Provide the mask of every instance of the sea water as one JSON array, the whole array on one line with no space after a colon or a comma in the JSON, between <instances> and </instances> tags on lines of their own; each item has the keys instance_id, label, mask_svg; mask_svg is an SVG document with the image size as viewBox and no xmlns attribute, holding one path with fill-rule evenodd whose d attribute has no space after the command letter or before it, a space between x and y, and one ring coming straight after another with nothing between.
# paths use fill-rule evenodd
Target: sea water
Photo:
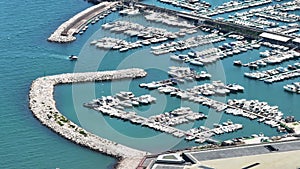
<instances>
[{"instance_id":1,"label":"sea water","mask_svg":"<svg viewBox=\"0 0 300 169\"><path fill-rule=\"evenodd\" d=\"M0 77L1 81L0 86L1 95L0 100L1 109L0 120L1 132L0 147L0 168L21 169L53 169L57 168L64 169L96 169L110 168L116 163L115 159L76 145L63 138L42 125L38 120L34 118L28 107L28 95L31 83L35 79L40 76L72 72L75 64L68 60L68 56L79 52L84 41L77 41L71 44L57 44L47 42L47 38L60 24L73 16L77 13L92 5L81 0L74 0L58 1L59 0L16 1L4 0L0 2L1 19L0 30L0 64L1 69Z\"/></svg>"},{"instance_id":2,"label":"sea water","mask_svg":"<svg viewBox=\"0 0 300 169\"><path fill-rule=\"evenodd\" d=\"M189 106L195 111L199 111L209 116L208 119L178 126L180 128L185 129L231 120L236 123L242 123L245 128L233 133L213 137L218 140L224 140L242 136L247 136L261 132L268 136L279 135L277 131L263 124L243 118L214 112L206 107L161 94L155 90L151 91L137 87L140 83L166 79L168 66L190 66L184 64L180 64L169 59L169 54L158 56L150 55L150 47L145 47L122 53L115 51L104 51L88 44L92 40L106 36L124 39L131 41L135 40L120 34L113 34L100 28L101 24L120 19L119 15L115 12L91 27L74 42L67 44L59 44L47 42L46 39L62 22L91 5L81 0L53 1L24 1L18 2L5 0L0 2L1 13L0 17L2 22L0 35L1 83L1 137L0 141L1 151L1 168L79 168L109 168L116 163L115 159L92 151L74 144L51 131L34 118L28 107L28 94L31 82L38 77L46 75L51 75L70 72L79 72L103 70L110 70L135 67L144 68L148 73L147 77L141 79L66 85L57 85L54 93L58 109L71 120L88 130L98 135L131 147L152 152L159 152L171 149L184 148L197 145L193 141L189 142L151 129L132 124L128 122L109 117L83 107L82 104L95 98L114 94L120 91L133 91L137 96L149 93L157 98L156 104L146 106L142 106L132 109L140 115L146 117L173 110L181 106ZM227 58L214 64L201 68L193 66L198 71L205 70L212 74L214 80L219 79L227 83L238 83L245 87L244 93L214 98L225 102L228 99L256 99L267 102L271 105L278 105L280 110L286 115L294 115L299 121L299 95L291 94L284 91L282 87L286 84L300 79L294 79L276 83L270 84L245 78L242 73L251 71L247 68L241 68L232 66L233 60L240 60L244 62L252 61L259 58L259 52L269 48L262 47L258 50L254 50ZM145 25L164 28L173 31L178 29L146 21L140 16L129 18L120 18ZM67 57L72 54L80 56L78 62L70 62ZM280 66L286 66L294 61L285 62ZM218 46L224 42L205 47ZM269 66L263 69L269 69L277 66ZM167 8L178 9L171 6ZM159 2L149 1L154 4ZM210 81L199 82L200 84ZM201 32L197 34L205 34Z\"/></svg>"}]
</instances>

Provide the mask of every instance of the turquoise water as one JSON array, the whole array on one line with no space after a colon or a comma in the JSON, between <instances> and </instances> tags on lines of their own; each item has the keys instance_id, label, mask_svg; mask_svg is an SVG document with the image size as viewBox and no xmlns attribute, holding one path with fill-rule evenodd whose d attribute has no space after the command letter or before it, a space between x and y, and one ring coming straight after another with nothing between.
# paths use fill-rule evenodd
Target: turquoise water
<instances>
[{"instance_id":1,"label":"turquoise water","mask_svg":"<svg viewBox=\"0 0 300 169\"><path fill-rule=\"evenodd\" d=\"M117 34L104 30L99 30L94 33L83 47L80 53L80 59L75 66L75 71L88 71L138 67L146 69L148 73L147 77L140 79L117 82L109 82L58 86L56 92L56 99L60 104L58 106L62 112L68 112L66 115L71 119L77 122L85 128L101 136L135 148L152 152L160 152L165 150L183 148L197 144L172 137L173 136L165 134L140 126L132 125L128 122L104 116L97 112L83 108L82 103L87 102L97 97L115 94L120 91L132 91L137 95L147 94L150 93L157 98L157 103L150 106L144 106L134 109L142 116L147 117L175 109L181 106L190 106L195 111L201 111L210 117L206 120L178 126L183 129L206 125L211 127L213 123L223 122L230 119L234 122L244 124L244 128L234 133L214 137L219 140L223 140L262 132L269 136L281 134L275 130L263 124L243 118L214 112L214 111L202 106L188 102L183 102L178 99L158 93L157 91L150 91L137 87L140 83L163 79L167 79L167 67L172 66L189 66L189 65L177 63L169 59L169 54L159 56L155 56L150 53L150 47L148 46L122 53L115 51L106 51L97 49L93 46L89 45L90 41L107 36L123 39L130 41L135 41L135 38L129 38L122 34ZM230 98L243 99L256 99L269 102L270 105L278 105L285 115L290 115L299 116L296 111L300 108L297 104L299 96L294 95L284 92L282 86L287 83L289 83L295 79L270 85L265 84L265 83L244 78L243 73L251 71L247 68L240 68L232 66L233 60L240 60L243 62L249 62L260 58L258 53L267 49L266 47L262 47L258 50L253 50L223 60L214 64L203 67L192 67L198 70L206 70L213 75L214 80L221 80L227 83L238 83L242 85L246 88L244 93L236 94L232 94L226 97L221 97L215 98L221 101L225 101ZM124 17L120 19L138 23L149 26L165 28L169 30L176 31L176 29L160 24L147 22L140 16L137 16L128 18ZM225 42L220 42L215 44L197 48L202 49L220 45ZM282 64L283 67L296 61L290 61ZM188 84L180 87L184 88L190 87L194 84ZM277 66L270 66L264 69L269 69ZM234 41L229 38L226 42ZM282 99L287 101L282 104ZM66 90L70 93L61 92ZM202 31L197 34L204 34ZM180 53L188 53L184 51ZM160 140L164 140L163 144ZM202 83L209 81L199 82Z\"/></svg>"},{"instance_id":2,"label":"turquoise water","mask_svg":"<svg viewBox=\"0 0 300 169\"><path fill-rule=\"evenodd\" d=\"M39 76L69 72L73 71L74 64L67 59L70 54L77 53L84 42L84 37L72 44L60 44L48 43L46 39L62 22L91 5L81 0L73 0L59 1L55 0L19 1L2 0L0 4L1 13L0 18L1 22L0 27L0 64L1 70L0 77L1 81L0 86L1 96L0 103L1 107L0 122L1 132L0 147L1 151L0 156L0 164L1 168L20 169L39 168L50 169L54 169L58 167L62 169L80 169L84 168L89 169L103 169L111 166L117 161L114 159L78 146L64 139L42 125L39 121L34 118L28 108L28 94L31 82Z\"/></svg>"},{"instance_id":3,"label":"turquoise water","mask_svg":"<svg viewBox=\"0 0 300 169\"><path fill-rule=\"evenodd\" d=\"M146 128L130 124L126 122L108 117L91 110L82 107L82 104L102 95L110 95L122 90L131 90L138 95L150 93L158 99L157 103L151 106L140 107L135 110L142 116L148 116L172 110L181 106L191 106L194 111L200 111L210 116L209 120L178 126L185 129L205 124L209 121L225 121L229 118L233 121L245 124L244 129L234 133L215 137L220 140L262 132L268 135L277 135L276 130L262 124L242 118L227 115L217 114L205 107L181 101L175 98L160 94L156 91L149 91L138 87L139 83L167 78L166 71L167 66L180 64L169 60L168 55L156 56L149 54L149 47L122 53L114 51L107 52L98 50L88 44L90 40L105 36L110 36L118 38L125 38L125 36L97 31L102 23L115 20L119 15L113 14L88 29L84 35L78 37L78 41L68 44L60 44L50 43L45 40L62 22L91 5L81 0L58 1L54 0L42 1L11 1L5 0L0 2L1 13L0 18L2 22L0 35L1 93L0 101L1 110L0 119L1 131L0 147L1 145L0 164L1 168L55 168L68 169L109 168L116 163L115 159L89 150L76 145L62 138L42 125L32 115L28 107L28 92L32 81L40 76L57 74L76 71L89 71L136 67L146 68L148 76L144 78L131 81L95 83L57 86L55 92L55 97L59 110L73 121L90 131L104 137L132 147L153 152L158 152L170 149L183 148L195 144ZM196 68L200 70L207 70L217 79L221 79L229 83L237 82L245 87L245 92L241 94L233 94L225 98L216 98L222 100L230 98L238 98L257 99L268 102L272 105L277 105L287 115L293 115L300 119L299 110L299 95L293 95L283 91L282 86L300 78L268 85L262 82L247 79L243 77L243 72L248 72L250 69L233 67L231 61L236 60L249 61L259 58L258 52L265 49L261 48L260 50L256 50L228 58L216 64L203 68ZM79 62L70 62L67 57L71 54L79 54ZM138 17L126 20L152 25ZM167 27L155 23L154 26ZM286 62L282 65L286 65L292 62Z\"/></svg>"}]
</instances>

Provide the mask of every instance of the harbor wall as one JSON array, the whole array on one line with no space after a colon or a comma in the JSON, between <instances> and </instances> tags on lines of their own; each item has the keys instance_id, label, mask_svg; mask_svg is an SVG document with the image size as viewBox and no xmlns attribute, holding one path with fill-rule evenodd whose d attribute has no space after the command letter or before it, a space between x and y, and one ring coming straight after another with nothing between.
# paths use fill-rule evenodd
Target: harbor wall
<instances>
[{"instance_id":1,"label":"harbor wall","mask_svg":"<svg viewBox=\"0 0 300 169\"><path fill-rule=\"evenodd\" d=\"M67 21L58 27L54 33L52 33L48 39L48 41L54 42L63 43L71 42L76 40L76 37L73 35L76 33L84 26L88 24L89 20L90 20L101 13L106 11L118 4L120 2L102 2L97 5L95 5L77 14Z\"/></svg>"},{"instance_id":2,"label":"harbor wall","mask_svg":"<svg viewBox=\"0 0 300 169\"><path fill-rule=\"evenodd\" d=\"M258 36L264 31L262 30L256 29L245 26L240 25L232 23L216 21L214 20L205 20L204 23L205 24L210 27L212 28L216 28L222 31L223 32L234 32L242 35L247 38L252 39L257 39L261 38Z\"/></svg>"},{"instance_id":3,"label":"harbor wall","mask_svg":"<svg viewBox=\"0 0 300 169\"><path fill-rule=\"evenodd\" d=\"M54 90L54 86L58 84L78 83L96 81L115 80L119 79L144 77L147 73L142 69L133 68L131 69L127 69L121 70L97 72L81 73L72 73L57 75L41 77L33 81L30 89L29 96L29 107L35 117L44 125L51 129L58 134L71 141L77 144L107 155L112 156L120 160L124 160L125 164L121 163L120 165L124 166L128 165L127 161L133 161L130 165L123 168L135 168L133 164L137 163L136 167L140 160L137 159L142 159L144 155L149 154L149 153L131 148L106 139L100 137L91 133L80 127L76 124L69 120L63 115L59 111L56 107L56 103L53 96Z\"/></svg>"},{"instance_id":4,"label":"harbor wall","mask_svg":"<svg viewBox=\"0 0 300 169\"><path fill-rule=\"evenodd\" d=\"M207 17L198 16L183 12L177 11L172 10L155 6L142 3L138 3L139 6L143 6L145 10L146 9L162 12L165 12L171 15L177 15L177 16L191 21L197 25L198 26L204 25L209 26L213 28L217 28L225 32L235 32L241 34L246 37L248 38L255 39L259 39L258 35L264 31L262 30L256 29L245 26L232 23L219 21L211 18Z\"/></svg>"}]
</instances>

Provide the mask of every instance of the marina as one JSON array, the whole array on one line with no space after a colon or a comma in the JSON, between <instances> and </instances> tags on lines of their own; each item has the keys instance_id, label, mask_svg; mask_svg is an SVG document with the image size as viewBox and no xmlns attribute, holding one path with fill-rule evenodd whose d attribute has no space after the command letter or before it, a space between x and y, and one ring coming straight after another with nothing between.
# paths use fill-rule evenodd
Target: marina
<instances>
[{"instance_id":1,"label":"marina","mask_svg":"<svg viewBox=\"0 0 300 169\"><path fill-rule=\"evenodd\" d=\"M233 124L231 121L225 122L222 124L215 124L215 128L211 129L201 126L198 128L193 128L187 131L184 131L174 127L173 126L179 125L183 123L188 123L197 120L205 119L206 115L197 112L193 112L189 107L181 107L170 112L167 112L147 118L137 115L137 113L132 111L126 111L125 108L129 108L141 104L151 104L156 99L148 95L143 95L136 98L133 93L129 92L121 92L113 96L109 96L100 98L91 102L83 104L85 107L93 109L107 115L125 120L129 120L131 123L148 127L159 131L164 132L171 134L176 137L185 137L186 140L191 140L195 139L195 142L200 143L208 142L218 144L219 142L210 138L213 136L236 131L243 128L242 124ZM135 101L138 104L134 104Z\"/></svg>"},{"instance_id":2,"label":"marina","mask_svg":"<svg viewBox=\"0 0 300 169\"><path fill-rule=\"evenodd\" d=\"M144 45L148 45L163 42L168 40L177 38L181 35L185 35L185 33L193 33L198 32L194 29L190 30L184 29L182 29L178 32L168 32L167 30L158 28L150 27L143 27L145 26L139 24L126 21L118 21L116 22L107 23L103 25L102 24L102 28L117 33L122 33L128 36L133 37L137 37L142 40L138 40L134 42L128 42L124 40L107 37L106 37L96 40L91 41L90 44L103 49L109 49L118 50L121 52L136 48L141 47Z\"/></svg>"},{"instance_id":3,"label":"marina","mask_svg":"<svg viewBox=\"0 0 300 169\"><path fill-rule=\"evenodd\" d=\"M244 90L242 86L235 84L228 84L226 87L221 81L213 81L212 84L206 84L198 86L194 86L193 88L184 90L175 87L169 86L162 87L158 88L159 91L168 94L175 95L182 99L186 99L186 100L207 106L214 109L218 112L224 112L228 114L231 114L235 116L241 116L253 120L259 118L257 121L262 122L272 127L277 127L278 131L283 132L289 131L290 132L289 128L285 128L286 124L283 119L283 113L278 110L278 106L271 106L266 102L261 102L257 100L249 100L242 99L238 100L234 99L233 100L229 99L226 104L209 98L207 97L215 94L223 96L231 92L232 93L240 92Z\"/></svg>"},{"instance_id":4,"label":"marina","mask_svg":"<svg viewBox=\"0 0 300 169\"><path fill-rule=\"evenodd\" d=\"M191 68L187 67L181 67L171 66L173 67L169 67L168 75L176 79L180 82L183 80L201 80L210 79L211 77L211 75L205 71L198 72Z\"/></svg>"},{"instance_id":5,"label":"marina","mask_svg":"<svg viewBox=\"0 0 300 169\"><path fill-rule=\"evenodd\" d=\"M243 92L244 88L242 86L235 84L230 84L226 85L220 81L212 81L212 83L206 83L202 85L195 86L192 88L186 90L189 92L197 93L199 95L203 95L207 96L214 95L227 95L230 93Z\"/></svg>"},{"instance_id":6,"label":"marina","mask_svg":"<svg viewBox=\"0 0 300 169\"><path fill-rule=\"evenodd\" d=\"M194 136L199 136L199 135L205 138L207 138L211 137L215 135L219 135L221 134L233 132L235 131L243 128L243 125L239 124L233 124L233 122L229 121L226 122L223 122L223 124L214 124L214 128L212 129L206 128L208 127L201 126L198 128L194 128L187 131L188 137L185 138L185 139L190 141L194 139L196 143L203 143L206 141L210 142L215 143L213 140L209 139L209 140L201 138L200 139Z\"/></svg>"},{"instance_id":7,"label":"marina","mask_svg":"<svg viewBox=\"0 0 300 169\"><path fill-rule=\"evenodd\" d=\"M184 27L177 32L173 32L155 27L146 26L130 21L118 21L105 23L100 27L115 34L121 34L139 40L131 41L108 37L91 41L90 44L95 46L100 49L108 50L112 49L124 53L132 49L149 46L153 55L162 55L171 53L169 56L170 60L180 63L188 63L192 66L196 66L205 67L206 65L213 64L230 56L240 55L255 50L259 50L263 47L269 47L274 48L274 50L262 52L264 58L244 64L239 60L234 61L234 65L243 66L247 66L252 69L258 69L298 58L299 54L294 48L279 45L275 43L270 43L263 39L249 39L245 36L231 32L224 32L204 27L199 27L188 22L179 22L183 18L173 17L165 13L158 13L151 10L146 11L145 19L152 22L161 23L169 26ZM189 68L171 66L168 71L169 79L155 81L139 84L140 88L155 89L171 96L176 96L181 100L185 100L209 107L219 112L224 112L229 115L239 116L262 123L272 128L276 128L278 132L289 132L294 133L294 131L289 129L288 125L284 120L283 113L280 112L276 106L270 106L265 102L261 102L257 100L234 99L230 99L225 103L209 98L212 96L223 97L244 92L244 87L235 83L231 84L227 84L220 81L213 81L188 88L184 90L176 87L178 84L211 79L212 75L204 71L199 71ZM157 99L149 95L142 95L136 98L133 93L129 92L121 92L111 96L102 96L102 98L84 105L84 106L95 110L107 115L121 119L137 125L150 128L158 131L167 133L178 138L184 138L188 141L193 140L198 144L206 143L211 144L220 145L221 141L213 139L217 135L234 132L243 128L243 124L236 124L230 121L224 122L220 124L214 124L214 128L208 128L202 125L197 128L192 128L186 131L176 128L177 125L188 123L208 118L205 114L193 111L187 107L181 107L168 112L151 116L147 118L139 115L135 112L130 110L136 107L142 107L148 105L157 104ZM266 13L268 16L256 15L262 18L258 20L244 18L244 22L233 21L228 21L238 25L253 27L260 29L264 27L272 28L278 26L275 22L268 21L272 15L286 16L287 20L280 19L285 22L296 22L294 15L286 15L283 13ZM260 80L270 83L298 77L297 63L286 68L280 68L269 71L270 76L261 77ZM119 13L122 15L129 15L136 16L143 14L143 10L131 7L123 9ZM219 9L215 15L221 14L247 8L245 4L233 4L229 8L223 11ZM269 29L268 31L278 34L284 33L290 36L297 31L296 26L288 29ZM197 51L190 50L208 44L217 44L220 46ZM272 1L261 1L263 2L252 3L253 7L270 3ZM178 5L185 8L191 9L193 8L185 3ZM261 135L258 136L254 135L253 138L257 139L268 139ZM200 35L194 35L199 31L204 31L208 34ZM235 41L227 42L228 38ZM209 7L202 4L204 9ZM221 45L221 41L226 41ZM242 142L245 140L240 140L237 142Z\"/></svg>"},{"instance_id":8,"label":"marina","mask_svg":"<svg viewBox=\"0 0 300 169\"><path fill-rule=\"evenodd\" d=\"M151 47L152 51L153 54L157 55L166 54L166 53L178 51L188 49L195 47L206 45L212 43L220 42L221 41L225 40L225 38L221 36L218 36L218 34L214 33L206 35L203 36L199 35L200 36L190 38L183 41L179 41L175 42L164 43L158 46L155 46Z\"/></svg>"},{"instance_id":9,"label":"marina","mask_svg":"<svg viewBox=\"0 0 300 169\"><path fill-rule=\"evenodd\" d=\"M258 6L270 3L273 1L269 0L258 0L260 1L254 0L251 0L243 2L233 1L225 2L225 3L213 9L209 10L203 10L198 12L194 12L198 15L203 15L210 16L227 13L230 12L239 10L244 9L248 9L252 7Z\"/></svg>"},{"instance_id":10,"label":"marina","mask_svg":"<svg viewBox=\"0 0 300 169\"><path fill-rule=\"evenodd\" d=\"M177 84L177 81L179 80L175 79L167 79L165 80L159 81L155 81L148 83L141 83L139 86L142 88L152 89L156 89L161 87L170 86Z\"/></svg>"},{"instance_id":11,"label":"marina","mask_svg":"<svg viewBox=\"0 0 300 169\"><path fill-rule=\"evenodd\" d=\"M236 41L229 43L225 43L217 48L210 48L205 50L189 52L188 55L171 55L170 58L177 61L182 62L187 62L193 65L202 66L209 64L215 63L219 60L225 59L225 58L245 52L249 50L255 49L259 49L261 45L256 41L255 40L251 42L250 43L245 40L244 41L238 40L240 41ZM243 39L244 37L232 34L229 34L228 37L233 38L235 37L239 39ZM241 63L237 65L242 65L242 63Z\"/></svg>"},{"instance_id":12,"label":"marina","mask_svg":"<svg viewBox=\"0 0 300 169\"><path fill-rule=\"evenodd\" d=\"M277 75L273 76L269 78L263 80L267 83L270 83L277 82L285 80L285 79L296 78L300 76L300 70L296 70L287 72Z\"/></svg>"},{"instance_id":13,"label":"marina","mask_svg":"<svg viewBox=\"0 0 300 169\"><path fill-rule=\"evenodd\" d=\"M244 76L250 78L254 79L265 80L272 77L273 76L278 75L284 73L292 72L298 69L299 69L300 66L298 62L297 62L292 65L288 65L287 67L278 67L274 69L270 69L262 71L258 71L249 73L248 72L244 73Z\"/></svg>"},{"instance_id":14,"label":"marina","mask_svg":"<svg viewBox=\"0 0 300 169\"><path fill-rule=\"evenodd\" d=\"M286 61L292 60L296 60L300 57L299 53L294 50L288 50L284 51L280 50L271 50L273 51L266 50L268 51L260 52L260 54L263 58L264 56L264 58L253 61L243 64L244 63L236 64L240 66L240 65L254 69L259 69L257 68L263 67L268 65L272 65L279 64ZM294 67L295 66L296 67L299 63L295 63Z\"/></svg>"},{"instance_id":15,"label":"marina","mask_svg":"<svg viewBox=\"0 0 300 169\"><path fill-rule=\"evenodd\" d=\"M179 1L163 0L158 0L161 2L171 4L175 6L180 6L180 7L195 11L203 9L205 9L211 6L212 5L207 2L202 1L200 2L193 0L194 1L190 1L184 0L186 1Z\"/></svg>"},{"instance_id":16,"label":"marina","mask_svg":"<svg viewBox=\"0 0 300 169\"><path fill-rule=\"evenodd\" d=\"M293 78L295 78L299 77L299 68L296 68L296 70L290 70L286 68L280 67L279 67L275 69L265 70L267 71L249 73L244 73L244 76L253 79L257 79L265 82L266 83L270 83L277 82Z\"/></svg>"},{"instance_id":17,"label":"marina","mask_svg":"<svg viewBox=\"0 0 300 169\"><path fill-rule=\"evenodd\" d=\"M94 45L98 48L102 49L107 50L111 49L118 50L121 52L124 52L134 48L142 47L142 44L137 42L133 43L128 42L124 40L112 38L106 37L93 41L89 44Z\"/></svg>"},{"instance_id":18,"label":"marina","mask_svg":"<svg viewBox=\"0 0 300 169\"><path fill-rule=\"evenodd\" d=\"M297 121L299 117L296 113L298 109L297 102L299 90L299 36L300 4L298 0L285 1L257 0L219 2L191 1L177 1L162 0L151 2L147 0L139 2L103 2L85 9L63 24L49 37L47 41L63 43L77 41L57 49L60 53L64 53L64 59L77 62L58 63L64 67L75 68L82 65L80 72L84 72L87 67L92 67L98 62L96 70L102 70L106 72L82 73L75 73L49 76L45 74L58 74L54 71L38 70L45 73L43 78L39 78L32 83L29 98L29 106L35 117L58 134L78 144L122 160L118 166L120 168L135 168L145 155L149 154L147 149L141 145L152 143L146 141L157 135L163 135L166 144L175 139L178 143L167 148L171 151L187 148L205 146L215 148L225 146L268 143L284 140L298 139L300 129ZM83 86L95 81L97 99L92 98L75 106L65 98L63 89L69 89L68 84L77 83ZM121 134L133 140L108 137L105 131L95 132L97 127L86 128L76 123L77 118L66 110L73 112L72 108L77 106L82 108L78 109L89 118L97 117L89 120L95 122L101 117L104 121L98 121L101 129L105 122ZM108 89L107 85L124 84L120 79L133 79L129 88ZM164 153L165 148L153 141L153 153ZM61 61L62 55L53 52L48 59L52 63L55 57ZM123 66L123 61L127 64L125 68L139 67L143 69L134 69L110 71ZM49 49L57 47L53 43L41 47L41 49ZM54 85L58 88L58 93L54 97ZM164 108L157 110L152 107L162 107L166 104ZM70 72L74 69L62 69L66 72ZM142 70L149 65L147 73ZM157 68L163 72L151 70ZM128 63L136 55L140 55ZM212 118L219 119L212 122Z\"/></svg>"},{"instance_id":19,"label":"marina","mask_svg":"<svg viewBox=\"0 0 300 169\"><path fill-rule=\"evenodd\" d=\"M277 12L267 11L263 13L259 13L255 14L257 16L266 18L280 21L285 22L297 22L300 18L300 16L295 15L286 13L287 12Z\"/></svg>"},{"instance_id":20,"label":"marina","mask_svg":"<svg viewBox=\"0 0 300 169\"><path fill-rule=\"evenodd\" d=\"M235 13L235 16L238 17L246 16L261 15L261 14L267 16L265 17L269 17L269 16L264 14L269 13L273 13L274 15L278 15L282 14L281 11L293 11L298 9L299 7L299 2L297 1L291 1L280 4L272 5L271 5L259 8L253 9L247 10L249 11ZM273 19L280 19L280 17L276 17ZM283 18L285 17L284 15L288 15L284 13L282 19ZM277 12L278 11L280 12Z\"/></svg>"},{"instance_id":21,"label":"marina","mask_svg":"<svg viewBox=\"0 0 300 169\"><path fill-rule=\"evenodd\" d=\"M165 29L163 29L152 27L145 27L142 25L136 23L125 21L115 21L117 22L107 23L103 25L102 26L103 29L108 29L112 32L123 33L129 36L137 36L142 38L143 39L150 39L154 37L164 36L165 37L174 37L175 35Z\"/></svg>"},{"instance_id":22,"label":"marina","mask_svg":"<svg viewBox=\"0 0 300 169\"><path fill-rule=\"evenodd\" d=\"M148 10L147 13L149 14L145 15L145 20L157 22L165 24L172 26L182 27L187 28L195 28L195 26L189 23L185 20L181 20L177 17L170 15L167 13L162 12L158 13L151 10Z\"/></svg>"}]
</instances>

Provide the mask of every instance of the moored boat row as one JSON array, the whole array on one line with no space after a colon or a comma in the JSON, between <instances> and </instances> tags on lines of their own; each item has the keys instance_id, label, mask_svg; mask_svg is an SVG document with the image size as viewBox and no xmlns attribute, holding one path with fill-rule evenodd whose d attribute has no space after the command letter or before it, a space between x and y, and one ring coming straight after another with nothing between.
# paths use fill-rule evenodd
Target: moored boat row
<instances>
[{"instance_id":1,"label":"moored boat row","mask_svg":"<svg viewBox=\"0 0 300 169\"><path fill-rule=\"evenodd\" d=\"M234 11L245 9L253 7L262 5L267 4L272 2L272 0L257 0L239 1L235 1L231 0L233 1L226 2L221 5L216 7L213 9L205 9L198 11L194 11L191 13L198 15L212 16L220 14L228 13Z\"/></svg>"},{"instance_id":2,"label":"moored boat row","mask_svg":"<svg viewBox=\"0 0 300 169\"><path fill-rule=\"evenodd\" d=\"M175 42L175 41L167 43L164 43L158 46L151 47L152 51L152 53L157 55L164 54L171 52L179 51L189 49L194 47L206 45L207 44L219 42L225 40L225 39L223 36L219 35L216 33L211 33L213 34L203 35L205 36L200 35L196 37L192 37L185 40Z\"/></svg>"},{"instance_id":3,"label":"moored boat row","mask_svg":"<svg viewBox=\"0 0 300 169\"><path fill-rule=\"evenodd\" d=\"M178 0L174 0L176 1L170 0L160 0L158 1L162 2L174 5L174 6L178 6L183 8L196 11L207 8L211 6L208 2L195 0L182 0L184 1Z\"/></svg>"},{"instance_id":4,"label":"moored boat row","mask_svg":"<svg viewBox=\"0 0 300 169\"><path fill-rule=\"evenodd\" d=\"M139 86L143 88L144 87L148 89L156 89L160 87L169 86L171 86L176 85L178 80L174 78L170 79L168 79L159 81L155 81L148 83L141 83Z\"/></svg>"},{"instance_id":5,"label":"moored boat row","mask_svg":"<svg viewBox=\"0 0 300 169\"><path fill-rule=\"evenodd\" d=\"M243 128L243 125L237 123L235 124L230 120L226 122L223 122L223 124L214 124L214 128L211 129L204 126L201 126L197 128L193 128L187 131L187 136L185 139L189 141L194 140L195 140L196 143L204 143L205 141L209 141L208 139L213 136L217 135L221 135L221 134L233 132L239 130Z\"/></svg>"},{"instance_id":6,"label":"moored boat row","mask_svg":"<svg viewBox=\"0 0 300 169\"><path fill-rule=\"evenodd\" d=\"M206 96L217 95L227 95L230 93L243 92L244 88L244 87L241 86L236 84L231 84L225 85L223 82L219 81L212 81L212 83L206 83L202 85L198 85L186 90L187 91L194 94L202 95Z\"/></svg>"},{"instance_id":7,"label":"moored boat row","mask_svg":"<svg viewBox=\"0 0 300 169\"><path fill-rule=\"evenodd\" d=\"M279 111L278 106L271 106L266 102L261 102L257 100L250 100L240 99L242 100L232 99L234 100L229 99L226 104L209 98L201 95L211 95L217 91L211 91L211 87L212 88L216 89L216 87L220 89L224 90L222 94L226 94L226 91L230 89L234 91L242 91L243 87L236 85L228 85L227 87L221 82L217 81L210 85L206 84L198 86L194 86L194 88L184 90L171 86L158 87L158 90L163 93L168 94L172 96L176 96L180 98L207 106L214 109L219 112L224 111L226 113L251 119L251 120L258 119L259 122L263 122L267 125L273 127L277 127L279 131L286 131L286 128L281 125L286 123L283 120L283 112ZM203 85L206 90L202 91ZM204 93L205 92L212 92L210 93ZM219 89L218 92L222 92Z\"/></svg>"},{"instance_id":8,"label":"moored boat row","mask_svg":"<svg viewBox=\"0 0 300 169\"><path fill-rule=\"evenodd\" d=\"M271 106L266 102L261 102L257 100L251 100L241 99L239 100L235 99L231 100L232 99L228 100L227 104L234 107L224 111L228 113L236 115L240 115L244 116L249 115L249 119L251 114L254 117L250 119L254 119L259 118L265 119L264 123L271 126L272 127L276 127L280 126L280 122L283 118L283 114L280 110L279 112L278 106Z\"/></svg>"},{"instance_id":9,"label":"moored boat row","mask_svg":"<svg viewBox=\"0 0 300 169\"><path fill-rule=\"evenodd\" d=\"M261 55L265 57L264 58L256 60L257 61L252 61L248 63L242 64L242 66L243 66L256 69L269 65L279 64L285 61L286 61L299 58L300 57L300 53L294 50L290 50L284 51L280 50L276 50L268 51L268 50L264 52L260 52Z\"/></svg>"},{"instance_id":10,"label":"moored boat row","mask_svg":"<svg viewBox=\"0 0 300 169\"><path fill-rule=\"evenodd\" d=\"M175 38L177 37L174 33L170 32L165 29L158 28L152 27L146 27L140 24L135 23L127 21L118 21L114 22L110 22L102 25L102 28L105 29L112 31L110 32L123 33L131 37L136 36L143 39L153 39L154 37L159 38L159 37L162 38L162 37L167 38L166 41L169 38Z\"/></svg>"},{"instance_id":11,"label":"moored boat row","mask_svg":"<svg viewBox=\"0 0 300 169\"><path fill-rule=\"evenodd\" d=\"M272 76L268 78L264 79L264 82L269 83L277 82L289 79L294 78L300 77L300 69L295 70L286 72L276 75Z\"/></svg>"},{"instance_id":12,"label":"moored boat row","mask_svg":"<svg viewBox=\"0 0 300 169\"><path fill-rule=\"evenodd\" d=\"M166 24L172 26L182 27L189 28L195 28L195 26L194 25L189 23L185 20L181 20L177 17L166 13L159 13L152 11L148 10L147 12L146 10L147 15L145 15L145 19L149 21L152 21L161 23Z\"/></svg>"},{"instance_id":13,"label":"moored boat row","mask_svg":"<svg viewBox=\"0 0 300 169\"><path fill-rule=\"evenodd\" d=\"M195 79L196 80L201 80L210 79L211 77L212 76L208 73L204 71L198 72L193 69L194 68L186 67L180 67L173 66L169 67L170 70L168 72L169 76L170 76L177 79L180 83L180 79L183 79L191 81Z\"/></svg>"},{"instance_id":14,"label":"moored boat row","mask_svg":"<svg viewBox=\"0 0 300 169\"><path fill-rule=\"evenodd\" d=\"M102 96L102 98L96 99L88 103L84 104L84 106L95 110L105 114L125 120L129 120L131 123L147 127L163 132L171 134L176 137L187 137L191 136L191 133L172 127L173 126L178 125L183 123L187 123L192 121L206 118L206 115L197 112L193 112L189 107L181 107L172 111L157 115L147 118L137 115L137 113L132 111L126 111L119 108L121 102L131 102L137 99L132 92L121 92L114 96ZM224 126L224 131L230 132L242 128L239 126L231 126L229 125L226 130ZM204 139L205 142L207 138L208 139L212 139L209 137L203 137L196 134L192 137ZM152 96L147 96L148 100ZM144 97L143 95L139 97ZM121 98L121 100L118 99Z\"/></svg>"},{"instance_id":15,"label":"moored boat row","mask_svg":"<svg viewBox=\"0 0 300 169\"><path fill-rule=\"evenodd\" d=\"M181 107L179 108L174 110L170 112L165 112L165 113L149 117L149 120L170 126L173 126L178 125L183 123L187 123L192 121L201 119L205 119L206 117L207 116L202 113L194 112L188 107Z\"/></svg>"},{"instance_id":16,"label":"moored boat row","mask_svg":"<svg viewBox=\"0 0 300 169\"><path fill-rule=\"evenodd\" d=\"M138 48L143 46L141 42L143 41L132 42L128 42L124 40L107 37L105 37L97 40L94 40L90 42L91 45L95 45L98 48L108 50L110 49L115 50L119 50L120 52L124 52L129 50L132 49Z\"/></svg>"},{"instance_id":17,"label":"moored boat row","mask_svg":"<svg viewBox=\"0 0 300 169\"><path fill-rule=\"evenodd\" d=\"M272 69L265 70L263 71L249 72L244 73L244 76L252 79L265 80L271 78L273 76L278 75L292 71L299 69L300 69L300 63L297 62L292 65L288 65L288 67L279 67Z\"/></svg>"}]
</instances>

